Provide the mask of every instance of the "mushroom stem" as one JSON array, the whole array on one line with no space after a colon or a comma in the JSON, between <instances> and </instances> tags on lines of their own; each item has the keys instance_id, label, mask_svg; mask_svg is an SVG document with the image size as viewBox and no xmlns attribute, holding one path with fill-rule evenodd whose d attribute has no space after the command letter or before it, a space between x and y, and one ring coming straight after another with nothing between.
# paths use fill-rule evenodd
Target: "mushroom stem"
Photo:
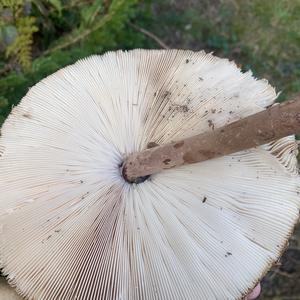
<instances>
[{"instance_id":1,"label":"mushroom stem","mask_svg":"<svg viewBox=\"0 0 300 300\"><path fill-rule=\"evenodd\" d=\"M137 178L157 173L164 169L167 169L186 164L191 164L226 155L251 148L268 143L274 140L293 134L300 134L300 93L294 98L296 99L281 104L275 105L263 111L239 120L220 128L181 140L149 149L129 155L124 163L123 170L123 175L127 182L137 182Z\"/></svg>"}]
</instances>

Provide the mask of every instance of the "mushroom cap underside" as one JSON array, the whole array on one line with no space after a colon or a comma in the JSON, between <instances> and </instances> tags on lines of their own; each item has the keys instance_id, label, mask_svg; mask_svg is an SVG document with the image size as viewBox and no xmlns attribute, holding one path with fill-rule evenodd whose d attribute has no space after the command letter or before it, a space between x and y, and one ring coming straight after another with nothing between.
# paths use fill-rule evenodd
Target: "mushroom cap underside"
<instances>
[{"instance_id":1,"label":"mushroom cap underside","mask_svg":"<svg viewBox=\"0 0 300 300\"><path fill-rule=\"evenodd\" d=\"M256 80L250 72L242 73L233 63L206 53L181 50L135 50L126 52L109 52L101 56L93 56L62 69L35 85L12 111L2 128L0 142L0 264L11 285L24 297L31 299L239 299L245 296L282 253L299 215L299 180L297 164L297 145L293 135L263 146L207 161L166 170L139 184L128 184L120 175L120 166L127 154L147 148L148 143L163 144L214 129L265 109L276 100L276 91L264 80Z\"/></svg>"}]
</instances>

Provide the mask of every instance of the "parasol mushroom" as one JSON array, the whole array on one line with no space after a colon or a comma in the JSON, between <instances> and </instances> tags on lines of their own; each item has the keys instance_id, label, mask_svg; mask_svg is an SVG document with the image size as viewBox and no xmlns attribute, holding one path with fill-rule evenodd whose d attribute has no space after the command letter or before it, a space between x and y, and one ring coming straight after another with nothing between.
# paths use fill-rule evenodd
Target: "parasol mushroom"
<instances>
[{"instance_id":1,"label":"parasol mushroom","mask_svg":"<svg viewBox=\"0 0 300 300\"><path fill-rule=\"evenodd\" d=\"M134 50L126 52L109 52L101 56L92 56L60 70L31 88L19 105L14 108L2 128L0 142L0 266L9 283L23 296L28 299L241 299L252 289L282 253L299 216L300 192L297 162L297 145L294 136L288 136L261 146L197 163L185 165L140 178L134 183L127 182L122 175L122 166L128 155L155 146L177 141L207 132L212 132L218 128L261 111L273 104L277 95L267 81L254 79L251 72L243 73L233 63L206 53L180 50Z\"/></svg>"}]
</instances>

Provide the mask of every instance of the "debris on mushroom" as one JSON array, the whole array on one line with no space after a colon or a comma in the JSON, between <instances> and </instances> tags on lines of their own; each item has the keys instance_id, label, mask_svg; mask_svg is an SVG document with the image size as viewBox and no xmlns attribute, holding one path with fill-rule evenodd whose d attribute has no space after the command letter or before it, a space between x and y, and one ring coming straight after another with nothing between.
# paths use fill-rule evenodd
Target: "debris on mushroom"
<instances>
[{"instance_id":1,"label":"debris on mushroom","mask_svg":"<svg viewBox=\"0 0 300 300\"><path fill-rule=\"evenodd\" d=\"M2 127L0 141L0 266L9 283L25 299L78 299L82 300L103 299L137 300L142 299L240 299L248 293L281 255L299 215L300 201L300 184L296 157L298 148L293 135L266 145L195 164L186 165L143 178L137 183L129 184L122 176L122 163L128 154L211 130L260 111L273 104L277 96L275 90L264 80L256 80L250 72L242 73L235 64L207 53L181 50L135 50L126 52L119 51L86 58L49 76L34 86L13 110Z\"/></svg>"}]
</instances>

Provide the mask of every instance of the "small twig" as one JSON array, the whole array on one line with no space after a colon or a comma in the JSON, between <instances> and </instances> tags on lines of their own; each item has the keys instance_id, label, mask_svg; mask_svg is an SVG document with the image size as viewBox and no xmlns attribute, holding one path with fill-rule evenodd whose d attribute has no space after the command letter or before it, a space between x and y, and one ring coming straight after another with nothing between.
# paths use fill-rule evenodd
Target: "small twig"
<instances>
[{"instance_id":1,"label":"small twig","mask_svg":"<svg viewBox=\"0 0 300 300\"><path fill-rule=\"evenodd\" d=\"M64 43L58 45L54 47L49 49L43 53L43 55L47 55L54 52L58 50L61 50L70 46L78 42L83 39L90 34L95 31L102 27L102 26L112 18L113 14L108 14L104 16L99 23L97 23L94 27L87 29L74 37L72 37Z\"/></svg>"},{"instance_id":2,"label":"small twig","mask_svg":"<svg viewBox=\"0 0 300 300\"><path fill-rule=\"evenodd\" d=\"M130 22L127 24L133 28L138 31L151 38L152 39L164 49L170 49L163 41L154 34L149 31L134 24Z\"/></svg>"},{"instance_id":3,"label":"small twig","mask_svg":"<svg viewBox=\"0 0 300 300\"><path fill-rule=\"evenodd\" d=\"M122 0L118 4L119 7L115 7L104 16L95 24L90 28L88 28L82 32L80 33L73 32L73 33L69 39L65 42L54 47L49 49L43 53L43 55L47 55L58 50L61 50L70 46L78 42L83 39L89 35L93 32L98 30L102 27L114 17L118 9L121 9L122 5L123 4L124 4L126 0Z\"/></svg>"},{"instance_id":4,"label":"small twig","mask_svg":"<svg viewBox=\"0 0 300 300\"><path fill-rule=\"evenodd\" d=\"M159 146L129 155L125 161L122 170L124 178L129 182L136 182L137 179L143 177L177 166L195 163L241 151L265 144L292 134L300 134L300 93L296 99L279 105L275 105L265 110L217 129L212 126L212 130L201 134L171 143Z\"/></svg>"}]
</instances>

